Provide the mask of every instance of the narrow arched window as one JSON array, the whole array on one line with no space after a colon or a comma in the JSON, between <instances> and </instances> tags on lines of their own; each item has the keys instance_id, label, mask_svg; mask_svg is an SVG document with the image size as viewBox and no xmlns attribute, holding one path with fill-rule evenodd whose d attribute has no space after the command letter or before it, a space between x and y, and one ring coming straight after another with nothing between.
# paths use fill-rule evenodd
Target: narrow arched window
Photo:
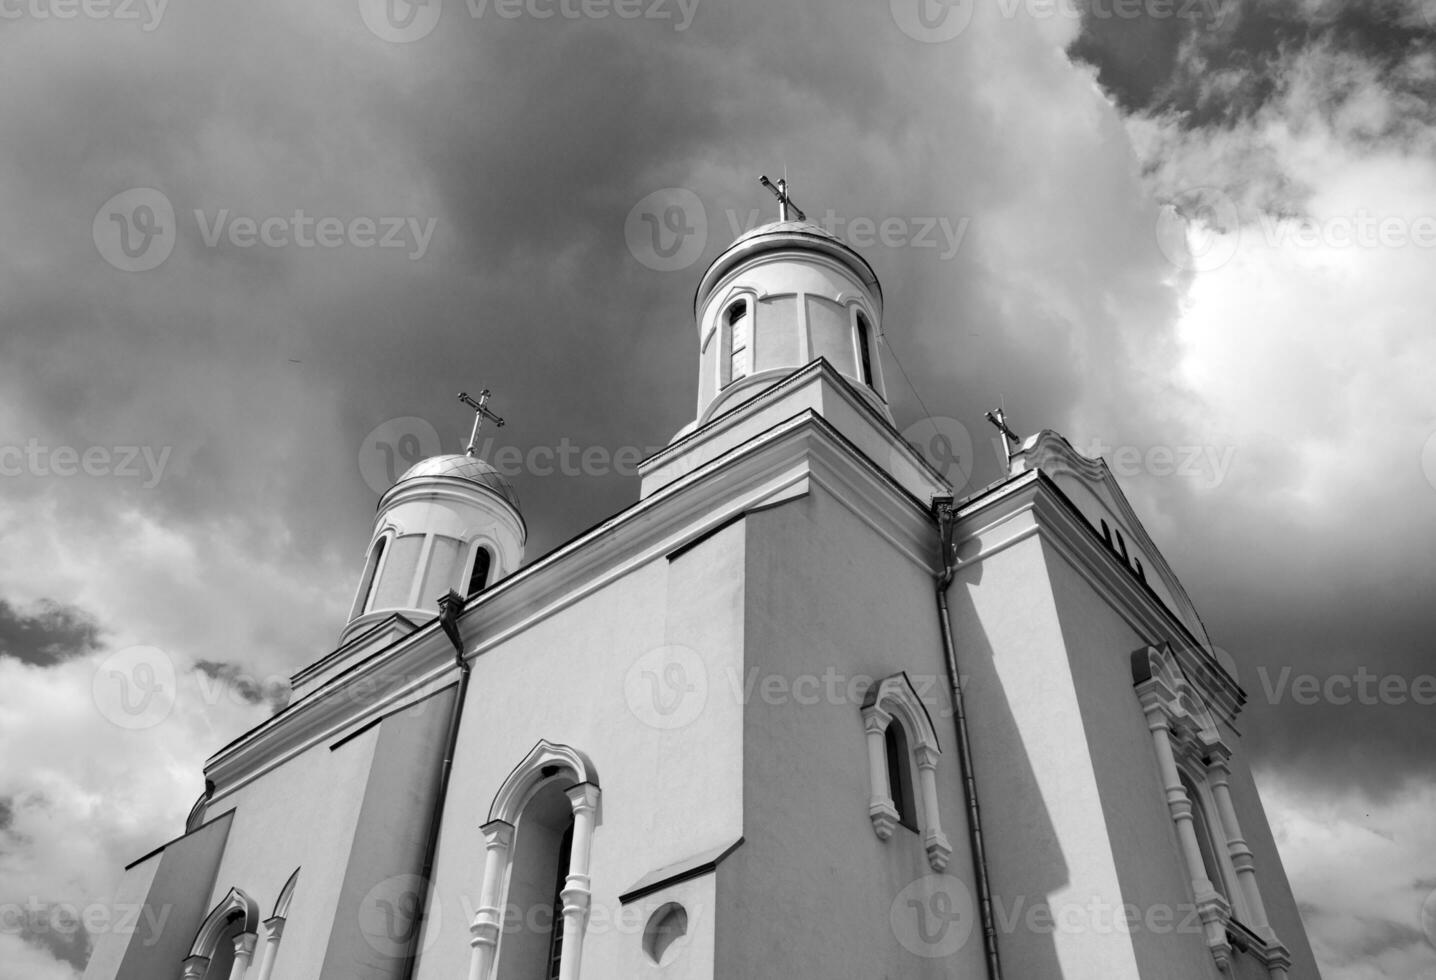
<instances>
[{"instance_id":1,"label":"narrow arched window","mask_svg":"<svg viewBox=\"0 0 1436 980\"><path fill-rule=\"evenodd\" d=\"M1108 523L1103 519L1101 523L1102 536L1105 544L1110 548L1114 547L1111 529Z\"/></svg>"},{"instance_id":2,"label":"narrow arched window","mask_svg":"<svg viewBox=\"0 0 1436 980\"><path fill-rule=\"evenodd\" d=\"M1219 859L1204 800L1194 783L1186 772L1180 772L1180 781L1189 798L1193 819L1193 825L1206 876L1215 890L1225 898L1230 897L1226 885L1224 872Z\"/></svg>"},{"instance_id":3,"label":"narrow arched window","mask_svg":"<svg viewBox=\"0 0 1436 980\"><path fill-rule=\"evenodd\" d=\"M491 554L486 548L479 547L476 552L471 575L468 584L467 595L472 596L482 591L487 586L489 578L491 565Z\"/></svg>"},{"instance_id":4,"label":"narrow arched window","mask_svg":"<svg viewBox=\"0 0 1436 980\"><path fill-rule=\"evenodd\" d=\"M898 823L914 831L918 831L911 766L911 758L906 735L898 721L894 720L888 724L884 734L888 780L891 797L897 813Z\"/></svg>"},{"instance_id":5,"label":"narrow arched window","mask_svg":"<svg viewBox=\"0 0 1436 980\"><path fill-rule=\"evenodd\" d=\"M727 382L733 381L751 374L753 337L752 317L747 300L739 300L729 307L726 314L726 328L729 339L729 368Z\"/></svg>"},{"instance_id":6,"label":"narrow arched window","mask_svg":"<svg viewBox=\"0 0 1436 980\"><path fill-rule=\"evenodd\" d=\"M374 545L366 565L353 613L351 619L364 613L367 609L372 594L376 573L384 552L386 538L381 537Z\"/></svg>"},{"instance_id":7,"label":"narrow arched window","mask_svg":"<svg viewBox=\"0 0 1436 980\"><path fill-rule=\"evenodd\" d=\"M1114 530L1116 549L1125 562L1128 558L1128 552L1122 535L1120 529Z\"/></svg>"},{"instance_id":8,"label":"narrow arched window","mask_svg":"<svg viewBox=\"0 0 1436 980\"><path fill-rule=\"evenodd\" d=\"M871 332L867 319L863 313L856 313L856 335L861 381L870 388L874 386L874 379L871 355Z\"/></svg>"}]
</instances>

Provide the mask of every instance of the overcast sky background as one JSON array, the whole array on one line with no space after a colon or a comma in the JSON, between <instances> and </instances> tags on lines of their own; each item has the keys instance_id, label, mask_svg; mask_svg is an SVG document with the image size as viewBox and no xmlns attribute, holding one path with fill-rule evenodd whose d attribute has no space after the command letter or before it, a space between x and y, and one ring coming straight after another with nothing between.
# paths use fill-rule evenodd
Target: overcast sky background
<instances>
[{"instance_id":1,"label":"overcast sky background","mask_svg":"<svg viewBox=\"0 0 1436 980\"><path fill-rule=\"evenodd\" d=\"M983 411L1004 401L1017 429L1057 428L1084 452L1134 447L1118 477L1222 645L1242 664L1245 740L1327 980L1436 978L1436 951L1421 912L1436 883L1434 711L1410 694L1369 705L1295 696L1293 678L1373 675L1409 685L1432 670L1436 464L1436 0L1146 0L1131 18L1105 0L1083 15L1027 0L965 0L924 23L913 0L838 5L827 0L643 0L643 18L473 15L462 0L434 0L398 29L377 3L185 2L61 18L63 0L4 0L0 45L0 465L0 901L41 909L0 930L0 978L74 978L90 939L51 927L54 906L105 907L125 864L181 831L207 755L282 703L282 678L331 649L353 594L383 473L417 450L461 452L469 421L453 394L488 386L508 423L491 446L593 448L587 472L545 474L544 457L515 476L537 555L635 501L637 480L596 460L661 445L692 417L697 375L691 296L702 268L772 200L755 179L785 171L809 216L889 221L887 239L862 246L886 287L886 335L922 401L883 352L894 416L921 443L934 431L975 440L970 492L998 475ZM152 727L123 729L96 694L136 646L157 648L174 668L168 714ZM342 219L337 248L271 223L270 242L247 245L243 220L292 217ZM374 246L354 218L404 221L399 248Z\"/></svg>"}]
</instances>

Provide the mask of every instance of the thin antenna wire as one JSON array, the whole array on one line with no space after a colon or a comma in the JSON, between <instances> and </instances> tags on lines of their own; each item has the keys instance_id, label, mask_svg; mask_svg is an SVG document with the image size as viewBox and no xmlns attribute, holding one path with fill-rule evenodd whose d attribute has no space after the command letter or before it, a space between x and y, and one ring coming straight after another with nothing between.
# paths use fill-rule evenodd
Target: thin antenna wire
<instances>
[{"instance_id":1,"label":"thin antenna wire","mask_svg":"<svg viewBox=\"0 0 1436 980\"><path fill-rule=\"evenodd\" d=\"M912 392L927 419L931 421L933 416L913 384L906 370L886 334L881 334L880 338L891 354L894 362L897 366L907 385Z\"/></svg>"}]
</instances>

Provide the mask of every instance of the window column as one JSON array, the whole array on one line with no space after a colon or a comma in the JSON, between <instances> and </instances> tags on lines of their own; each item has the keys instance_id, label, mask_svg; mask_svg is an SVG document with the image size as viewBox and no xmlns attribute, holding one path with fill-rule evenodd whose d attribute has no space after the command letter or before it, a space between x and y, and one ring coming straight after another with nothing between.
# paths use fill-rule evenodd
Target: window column
<instances>
[{"instance_id":1,"label":"window column","mask_svg":"<svg viewBox=\"0 0 1436 980\"><path fill-rule=\"evenodd\" d=\"M1255 930L1269 941L1274 938L1256 880L1253 856L1242 834L1230 791L1229 750L1219 746L1214 749L1208 761L1209 782L1219 815L1231 860L1248 903Z\"/></svg>"},{"instance_id":2,"label":"window column","mask_svg":"<svg viewBox=\"0 0 1436 980\"><path fill-rule=\"evenodd\" d=\"M286 919L281 916L275 916L265 922L266 934L266 941L260 964L257 980L269 980L272 973L274 962L282 936Z\"/></svg>"},{"instance_id":3,"label":"window column","mask_svg":"<svg viewBox=\"0 0 1436 980\"><path fill-rule=\"evenodd\" d=\"M573 807L573 833L567 882L561 893L563 904L563 939L559 980L577 980L581 958L583 936L591 900L589 865L591 839L596 816L599 794L599 789L591 784L579 784L565 791Z\"/></svg>"},{"instance_id":4,"label":"window column","mask_svg":"<svg viewBox=\"0 0 1436 980\"><path fill-rule=\"evenodd\" d=\"M1173 749L1167 713L1163 704L1152 692L1145 692L1141 698L1151 733L1169 808L1193 886L1198 911L1203 923L1207 943L1219 967L1225 970L1230 961L1230 943L1226 936L1225 923L1230 914L1230 907L1216 892L1212 883L1207 879L1205 867L1195 829L1192 808L1196 803L1190 799L1182 784Z\"/></svg>"},{"instance_id":5,"label":"window column","mask_svg":"<svg viewBox=\"0 0 1436 980\"><path fill-rule=\"evenodd\" d=\"M942 872L946 868L952 852L952 847L940 828L941 820L938 805L936 774L938 754L932 746L918 745L915 751L918 768L924 820L927 829L925 843L930 865L935 871Z\"/></svg>"},{"instance_id":6,"label":"window column","mask_svg":"<svg viewBox=\"0 0 1436 980\"><path fill-rule=\"evenodd\" d=\"M899 816L893 802L887 774L888 766L885 733L892 716L877 705L865 715L864 720L869 758L870 786L870 799L869 814L877 836L882 840L890 839L899 821Z\"/></svg>"},{"instance_id":7,"label":"window column","mask_svg":"<svg viewBox=\"0 0 1436 980\"><path fill-rule=\"evenodd\" d=\"M491 975L503 920L502 898L503 876L509 861L509 850L514 836L514 826L502 820L492 820L480 829L485 837L485 862L479 898L479 906L470 929L472 949L469 980L487 980Z\"/></svg>"}]
</instances>

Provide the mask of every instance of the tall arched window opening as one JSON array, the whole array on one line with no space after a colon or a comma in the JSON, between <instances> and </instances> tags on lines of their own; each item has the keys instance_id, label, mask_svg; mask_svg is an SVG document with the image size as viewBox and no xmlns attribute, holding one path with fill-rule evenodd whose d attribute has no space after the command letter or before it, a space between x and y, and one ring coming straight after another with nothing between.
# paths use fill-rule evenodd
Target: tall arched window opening
<instances>
[{"instance_id":1,"label":"tall arched window opening","mask_svg":"<svg viewBox=\"0 0 1436 980\"><path fill-rule=\"evenodd\" d=\"M874 379L871 354L871 331L864 313L858 312L856 316L856 334L861 381L870 388L874 386Z\"/></svg>"},{"instance_id":2,"label":"tall arched window opening","mask_svg":"<svg viewBox=\"0 0 1436 980\"><path fill-rule=\"evenodd\" d=\"M479 547L476 552L472 572L470 577L466 594L472 596L484 590L488 584L492 559L489 550L483 547Z\"/></svg>"},{"instance_id":3,"label":"tall arched window opening","mask_svg":"<svg viewBox=\"0 0 1436 980\"><path fill-rule=\"evenodd\" d=\"M351 619L364 613L368 606L373 589L374 582L378 567L382 559L387 538L381 537L373 546L364 572Z\"/></svg>"}]
</instances>

